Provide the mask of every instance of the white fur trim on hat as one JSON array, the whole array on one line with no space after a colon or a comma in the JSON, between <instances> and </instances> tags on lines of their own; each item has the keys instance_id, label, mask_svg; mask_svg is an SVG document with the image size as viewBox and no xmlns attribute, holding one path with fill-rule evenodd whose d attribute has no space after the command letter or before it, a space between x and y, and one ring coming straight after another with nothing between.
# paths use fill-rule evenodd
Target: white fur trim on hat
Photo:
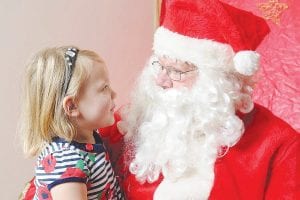
<instances>
[{"instance_id":1,"label":"white fur trim on hat","mask_svg":"<svg viewBox=\"0 0 300 200\"><path fill-rule=\"evenodd\" d=\"M241 51L237 53L236 54L233 59L235 70L241 74L248 76L253 75L257 70L259 65L259 61L260 55L254 51Z\"/></svg>"},{"instance_id":2,"label":"white fur trim on hat","mask_svg":"<svg viewBox=\"0 0 300 200\"><path fill-rule=\"evenodd\" d=\"M153 48L155 54L161 56L165 55L174 58L184 61L188 61L194 64L198 67L222 69L226 71L230 71L234 70L232 59L234 55L234 51L230 45L214 41L207 39L199 39L185 36L171 31L161 26L156 31L154 35L154 39Z\"/></svg>"}]
</instances>

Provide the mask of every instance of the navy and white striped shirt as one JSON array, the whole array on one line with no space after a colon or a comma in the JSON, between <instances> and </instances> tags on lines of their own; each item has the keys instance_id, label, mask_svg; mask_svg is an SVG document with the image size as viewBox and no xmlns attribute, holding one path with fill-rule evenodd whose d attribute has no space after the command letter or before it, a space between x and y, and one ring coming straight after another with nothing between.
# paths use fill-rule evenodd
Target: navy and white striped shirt
<instances>
[{"instance_id":1,"label":"navy and white striped shirt","mask_svg":"<svg viewBox=\"0 0 300 200\"><path fill-rule=\"evenodd\" d=\"M54 138L52 142L47 145L37 159L36 170L36 177L35 181L36 189L34 200L43 200L52 199L50 193L51 188L62 183L75 182L85 183L87 187L88 200L100 199L104 199L106 200L111 199L115 200L124 199L123 193L122 193L117 179L112 168L107 152L100 137L97 133L94 133L96 144L89 144L79 143L74 141L68 142L60 138Z\"/></svg>"}]
</instances>

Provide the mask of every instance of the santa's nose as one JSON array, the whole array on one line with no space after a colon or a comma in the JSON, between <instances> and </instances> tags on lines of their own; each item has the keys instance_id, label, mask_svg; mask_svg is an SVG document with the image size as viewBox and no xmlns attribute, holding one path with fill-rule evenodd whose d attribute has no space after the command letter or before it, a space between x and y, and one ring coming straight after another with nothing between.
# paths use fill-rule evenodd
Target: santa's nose
<instances>
[{"instance_id":1,"label":"santa's nose","mask_svg":"<svg viewBox=\"0 0 300 200\"><path fill-rule=\"evenodd\" d=\"M165 89L170 88L174 87L173 86L173 83L169 76L170 75L168 75L166 70L162 70L161 73L160 71L156 79L156 84L161 87Z\"/></svg>"}]
</instances>

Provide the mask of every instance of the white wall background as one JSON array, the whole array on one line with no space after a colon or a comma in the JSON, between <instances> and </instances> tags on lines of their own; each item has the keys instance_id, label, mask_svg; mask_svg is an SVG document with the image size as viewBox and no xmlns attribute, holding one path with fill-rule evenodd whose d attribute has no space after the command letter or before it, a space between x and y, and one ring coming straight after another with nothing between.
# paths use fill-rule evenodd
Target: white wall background
<instances>
[{"instance_id":1,"label":"white wall background","mask_svg":"<svg viewBox=\"0 0 300 200\"><path fill-rule=\"evenodd\" d=\"M57 46L73 44L81 48L95 50L105 59L108 66L113 87L118 94L117 101L118 106L128 102L128 95L135 79L142 68L151 52L153 29L154 0L148 0L51 0L0 0L0 56L1 60L0 69L0 125L1 129L0 160L0 199L8 200L17 198L24 185L33 175L34 159L25 159L22 153L16 128L20 111L20 101L21 85L26 62L32 54L42 48L49 46Z\"/></svg>"}]
</instances>

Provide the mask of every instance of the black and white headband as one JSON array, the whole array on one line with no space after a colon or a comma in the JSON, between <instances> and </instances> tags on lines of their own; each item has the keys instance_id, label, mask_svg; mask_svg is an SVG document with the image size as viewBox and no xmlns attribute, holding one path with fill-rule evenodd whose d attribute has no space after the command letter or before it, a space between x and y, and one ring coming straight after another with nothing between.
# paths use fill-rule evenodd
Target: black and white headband
<instances>
[{"instance_id":1,"label":"black and white headband","mask_svg":"<svg viewBox=\"0 0 300 200\"><path fill-rule=\"evenodd\" d=\"M68 89L71 78L75 67L75 64L79 50L78 49L74 47L71 47L67 49L64 55L65 61L65 76L63 84L62 95L63 96L65 96Z\"/></svg>"}]
</instances>

